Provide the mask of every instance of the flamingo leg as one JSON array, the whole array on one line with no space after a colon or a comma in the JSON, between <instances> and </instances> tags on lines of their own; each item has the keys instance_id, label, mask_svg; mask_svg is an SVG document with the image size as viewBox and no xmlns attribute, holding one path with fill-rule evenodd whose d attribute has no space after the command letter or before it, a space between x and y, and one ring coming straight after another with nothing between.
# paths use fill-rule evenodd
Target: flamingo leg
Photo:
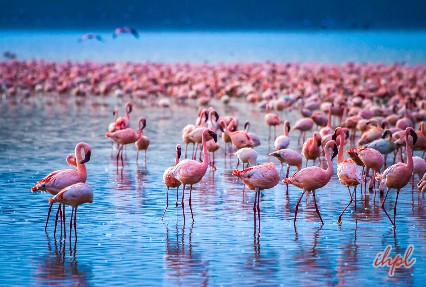
<instances>
[{"instance_id":1,"label":"flamingo leg","mask_svg":"<svg viewBox=\"0 0 426 287\"><path fill-rule=\"evenodd\" d=\"M260 194L261 192L259 188L257 191L257 195L256 193L258 199L257 202L257 208L258 220L259 224L258 227L260 231Z\"/></svg>"},{"instance_id":2,"label":"flamingo leg","mask_svg":"<svg viewBox=\"0 0 426 287\"><path fill-rule=\"evenodd\" d=\"M137 150L136 162L138 162L138 158L139 150Z\"/></svg>"},{"instance_id":3,"label":"flamingo leg","mask_svg":"<svg viewBox=\"0 0 426 287\"><path fill-rule=\"evenodd\" d=\"M161 218L162 221L163 219L165 214L168 207L168 197L169 187L167 187L166 196L166 206L163 212L163 214Z\"/></svg>"},{"instance_id":4,"label":"flamingo leg","mask_svg":"<svg viewBox=\"0 0 426 287\"><path fill-rule=\"evenodd\" d=\"M324 223L323 221L317 205L315 193L315 191L313 191L313 195L315 208L318 215L319 216L322 223L323 225Z\"/></svg>"},{"instance_id":5,"label":"flamingo leg","mask_svg":"<svg viewBox=\"0 0 426 287\"><path fill-rule=\"evenodd\" d=\"M302 198L306 191L304 189L300 197L299 198L298 202L297 202L295 210L294 225L296 224L297 215L298 211L298 208Z\"/></svg>"},{"instance_id":6,"label":"flamingo leg","mask_svg":"<svg viewBox=\"0 0 426 287\"><path fill-rule=\"evenodd\" d=\"M398 188L395 202L394 209L394 219L393 224L395 228L396 226L396 216L397 208L396 210L397 206L398 198L400 190Z\"/></svg>"},{"instance_id":7,"label":"flamingo leg","mask_svg":"<svg viewBox=\"0 0 426 287\"><path fill-rule=\"evenodd\" d=\"M77 239L76 223L76 218L77 220L76 216L78 205L75 207L74 214L74 223L73 221L74 225L75 239ZM71 237L71 234L70 235Z\"/></svg>"},{"instance_id":8,"label":"flamingo leg","mask_svg":"<svg viewBox=\"0 0 426 287\"><path fill-rule=\"evenodd\" d=\"M256 230L256 217L257 207L256 209L257 203L257 194L255 194L253 207L254 217L254 230ZM257 187L256 190L257 192Z\"/></svg>"},{"instance_id":9,"label":"flamingo leg","mask_svg":"<svg viewBox=\"0 0 426 287\"><path fill-rule=\"evenodd\" d=\"M190 190L189 203L190 207L192 204L192 200L191 202L192 198L192 183L190 186Z\"/></svg>"},{"instance_id":10,"label":"flamingo leg","mask_svg":"<svg viewBox=\"0 0 426 287\"><path fill-rule=\"evenodd\" d=\"M70 219L70 237L71 239L72 228L72 224L74 212L74 207L72 207L72 211Z\"/></svg>"},{"instance_id":11,"label":"flamingo leg","mask_svg":"<svg viewBox=\"0 0 426 287\"><path fill-rule=\"evenodd\" d=\"M146 165L146 154L147 150L145 148L144 153L144 162Z\"/></svg>"},{"instance_id":12,"label":"flamingo leg","mask_svg":"<svg viewBox=\"0 0 426 287\"><path fill-rule=\"evenodd\" d=\"M60 203L56 213L55 222L54 232L54 236L56 236L57 223L58 219L59 213L63 213L61 211L61 205ZM62 221L61 223L61 228L62 226Z\"/></svg>"},{"instance_id":13,"label":"flamingo leg","mask_svg":"<svg viewBox=\"0 0 426 287\"><path fill-rule=\"evenodd\" d=\"M290 167L291 166L287 164L287 170L285 178L288 178ZM286 183L286 195L288 195L288 183Z\"/></svg>"},{"instance_id":14,"label":"flamingo leg","mask_svg":"<svg viewBox=\"0 0 426 287\"><path fill-rule=\"evenodd\" d=\"M178 191L179 187L177 187L176 194L176 208L178 205Z\"/></svg>"},{"instance_id":15,"label":"flamingo leg","mask_svg":"<svg viewBox=\"0 0 426 287\"><path fill-rule=\"evenodd\" d=\"M350 201L341 213L338 218L338 224L341 224L341 219L343 215L347 208L351 205L353 201L353 197L351 191L350 192L350 188L348 185L347 189L348 187L348 191L350 196Z\"/></svg>"},{"instance_id":16,"label":"flamingo leg","mask_svg":"<svg viewBox=\"0 0 426 287\"><path fill-rule=\"evenodd\" d=\"M185 150L185 160L187 157L187 153L188 143L186 143Z\"/></svg>"},{"instance_id":17,"label":"flamingo leg","mask_svg":"<svg viewBox=\"0 0 426 287\"><path fill-rule=\"evenodd\" d=\"M182 207L184 207L184 201L185 187L186 186L184 183L183 188L182 196L181 203Z\"/></svg>"},{"instance_id":18,"label":"flamingo leg","mask_svg":"<svg viewBox=\"0 0 426 287\"><path fill-rule=\"evenodd\" d=\"M45 232L47 229L48 221L49 219L53 204L54 203L51 203L49 208L47 217L45 225Z\"/></svg>"},{"instance_id":19,"label":"flamingo leg","mask_svg":"<svg viewBox=\"0 0 426 287\"><path fill-rule=\"evenodd\" d=\"M390 190L390 189L389 187L386 193L385 197L381 205L381 207L384 211L386 215L392 224L393 226L394 224L391 218L386 210L384 206L386 200L389 192Z\"/></svg>"},{"instance_id":20,"label":"flamingo leg","mask_svg":"<svg viewBox=\"0 0 426 287\"><path fill-rule=\"evenodd\" d=\"M66 223L65 219L66 221L65 210L65 204L61 205L63 206L63 210L62 214L63 218L63 222L61 223L63 223L64 233L64 238L66 238Z\"/></svg>"}]
</instances>

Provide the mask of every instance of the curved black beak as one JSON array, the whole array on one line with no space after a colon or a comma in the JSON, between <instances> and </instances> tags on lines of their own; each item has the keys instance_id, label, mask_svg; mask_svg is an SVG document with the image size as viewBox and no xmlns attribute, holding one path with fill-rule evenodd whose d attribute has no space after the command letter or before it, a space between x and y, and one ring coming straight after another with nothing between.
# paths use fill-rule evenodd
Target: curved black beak
<instances>
[{"instance_id":1,"label":"curved black beak","mask_svg":"<svg viewBox=\"0 0 426 287\"><path fill-rule=\"evenodd\" d=\"M287 132L290 132L291 127L289 122L287 125Z\"/></svg>"},{"instance_id":2,"label":"curved black beak","mask_svg":"<svg viewBox=\"0 0 426 287\"><path fill-rule=\"evenodd\" d=\"M209 112L205 111L205 122L209 121L208 120L208 113Z\"/></svg>"},{"instance_id":3,"label":"curved black beak","mask_svg":"<svg viewBox=\"0 0 426 287\"><path fill-rule=\"evenodd\" d=\"M178 158L182 157L181 156L181 147L178 147L177 150L178 154Z\"/></svg>"},{"instance_id":4,"label":"curved black beak","mask_svg":"<svg viewBox=\"0 0 426 287\"><path fill-rule=\"evenodd\" d=\"M142 127L140 127L141 132L146 126L146 119L142 119Z\"/></svg>"},{"instance_id":5,"label":"curved black beak","mask_svg":"<svg viewBox=\"0 0 426 287\"><path fill-rule=\"evenodd\" d=\"M276 152L273 152L268 155L273 156L276 158L281 158L281 156L279 152L275 151Z\"/></svg>"},{"instance_id":6,"label":"curved black beak","mask_svg":"<svg viewBox=\"0 0 426 287\"><path fill-rule=\"evenodd\" d=\"M85 154L85 158L81 161L81 164L84 164L90 160L91 155L91 151L90 150Z\"/></svg>"},{"instance_id":7,"label":"curved black beak","mask_svg":"<svg viewBox=\"0 0 426 287\"><path fill-rule=\"evenodd\" d=\"M212 131L210 131L209 134L211 135L215 142L217 142L217 134Z\"/></svg>"},{"instance_id":8,"label":"curved black beak","mask_svg":"<svg viewBox=\"0 0 426 287\"><path fill-rule=\"evenodd\" d=\"M332 136L332 140L336 141L337 137L336 130Z\"/></svg>"},{"instance_id":9,"label":"curved black beak","mask_svg":"<svg viewBox=\"0 0 426 287\"><path fill-rule=\"evenodd\" d=\"M413 139L413 144L414 146L417 141L418 136L417 135L414 130L412 130L411 128L410 133Z\"/></svg>"},{"instance_id":10,"label":"curved black beak","mask_svg":"<svg viewBox=\"0 0 426 287\"><path fill-rule=\"evenodd\" d=\"M249 121L246 121L244 125L244 130L249 130L247 129L251 126L250 125Z\"/></svg>"},{"instance_id":11,"label":"curved black beak","mask_svg":"<svg viewBox=\"0 0 426 287\"><path fill-rule=\"evenodd\" d=\"M385 139L388 135L391 136L392 136L392 135L391 131L387 129L388 130L385 130L382 136L382 139Z\"/></svg>"},{"instance_id":12,"label":"curved black beak","mask_svg":"<svg viewBox=\"0 0 426 287\"><path fill-rule=\"evenodd\" d=\"M319 138L317 142L318 146L319 148L321 145L321 140Z\"/></svg>"},{"instance_id":13,"label":"curved black beak","mask_svg":"<svg viewBox=\"0 0 426 287\"><path fill-rule=\"evenodd\" d=\"M333 154L331 160L335 159L334 158L338 153L338 149L337 144L335 144L333 150Z\"/></svg>"},{"instance_id":14,"label":"curved black beak","mask_svg":"<svg viewBox=\"0 0 426 287\"><path fill-rule=\"evenodd\" d=\"M132 111L132 104L129 104L129 109L128 113L131 113Z\"/></svg>"},{"instance_id":15,"label":"curved black beak","mask_svg":"<svg viewBox=\"0 0 426 287\"><path fill-rule=\"evenodd\" d=\"M347 130L346 133L346 139L350 138L349 137L349 130Z\"/></svg>"},{"instance_id":16,"label":"curved black beak","mask_svg":"<svg viewBox=\"0 0 426 287\"><path fill-rule=\"evenodd\" d=\"M219 119L219 115L215 110L214 114L216 118L216 121L220 120Z\"/></svg>"}]
</instances>

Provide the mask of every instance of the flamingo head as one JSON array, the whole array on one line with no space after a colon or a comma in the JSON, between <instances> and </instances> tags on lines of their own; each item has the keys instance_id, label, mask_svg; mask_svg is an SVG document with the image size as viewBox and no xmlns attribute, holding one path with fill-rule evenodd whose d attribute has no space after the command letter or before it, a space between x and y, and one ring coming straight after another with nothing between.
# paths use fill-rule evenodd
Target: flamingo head
<instances>
[{"instance_id":1,"label":"flamingo head","mask_svg":"<svg viewBox=\"0 0 426 287\"><path fill-rule=\"evenodd\" d=\"M278 151L274 151L276 152L269 153L269 156L272 156L278 159L282 158L280 153Z\"/></svg>"},{"instance_id":2,"label":"flamingo head","mask_svg":"<svg viewBox=\"0 0 426 287\"><path fill-rule=\"evenodd\" d=\"M291 128L290 123L289 121L285 121L284 125L286 126L287 130L287 132L290 132Z\"/></svg>"},{"instance_id":3,"label":"flamingo head","mask_svg":"<svg viewBox=\"0 0 426 287\"><path fill-rule=\"evenodd\" d=\"M85 153L85 157L81 162L81 164L84 164L90 160L91 154L91 150L89 150Z\"/></svg>"},{"instance_id":4,"label":"flamingo head","mask_svg":"<svg viewBox=\"0 0 426 287\"><path fill-rule=\"evenodd\" d=\"M126 108L127 112L130 113L132 112L132 104L131 103L127 103Z\"/></svg>"},{"instance_id":5,"label":"flamingo head","mask_svg":"<svg viewBox=\"0 0 426 287\"><path fill-rule=\"evenodd\" d=\"M146 119L144 117L140 117L142 118L139 118L139 129L142 131L146 126Z\"/></svg>"},{"instance_id":6,"label":"flamingo head","mask_svg":"<svg viewBox=\"0 0 426 287\"><path fill-rule=\"evenodd\" d=\"M211 137L207 139L210 140L212 137L214 141L217 142L217 134L210 130L206 130L208 131L208 135Z\"/></svg>"},{"instance_id":7,"label":"flamingo head","mask_svg":"<svg viewBox=\"0 0 426 287\"><path fill-rule=\"evenodd\" d=\"M338 149L337 144L334 144L333 149L333 154L331 158L332 161L334 158L338 153Z\"/></svg>"},{"instance_id":8,"label":"flamingo head","mask_svg":"<svg viewBox=\"0 0 426 287\"><path fill-rule=\"evenodd\" d=\"M392 132L388 129L386 129L382 135L381 139L382 138L383 139L387 138L388 135L392 140Z\"/></svg>"},{"instance_id":9,"label":"flamingo head","mask_svg":"<svg viewBox=\"0 0 426 287\"><path fill-rule=\"evenodd\" d=\"M177 155L178 153L178 158L182 157L181 156L181 146L179 143L176 147Z\"/></svg>"},{"instance_id":10,"label":"flamingo head","mask_svg":"<svg viewBox=\"0 0 426 287\"><path fill-rule=\"evenodd\" d=\"M248 131L250 127L250 122L248 121L246 121L244 125L244 130Z\"/></svg>"},{"instance_id":11,"label":"flamingo head","mask_svg":"<svg viewBox=\"0 0 426 287\"><path fill-rule=\"evenodd\" d=\"M409 127L406 130L407 136L408 134L408 133L412 136L413 140L413 144L414 146L417 141L418 137L413 128Z\"/></svg>"},{"instance_id":12,"label":"flamingo head","mask_svg":"<svg viewBox=\"0 0 426 287\"><path fill-rule=\"evenodd\" d=\"M352 149L348 149L347 152L352 160L358 165L360 166L364 166L364 164L359 157L358 150L357 148L350 148Z\"/></svg>"},{"instance_id":13,"label":"flamingo head","mask_svg":"<svg viewBox=\"0 0 426 287\"><path fill-rule=\"evenodd\" d=\"M241 178L241 171L237 169L235 169L234 171L233 169L232 175L237 176L239 178Z\"/></svg>"}]
</instances>

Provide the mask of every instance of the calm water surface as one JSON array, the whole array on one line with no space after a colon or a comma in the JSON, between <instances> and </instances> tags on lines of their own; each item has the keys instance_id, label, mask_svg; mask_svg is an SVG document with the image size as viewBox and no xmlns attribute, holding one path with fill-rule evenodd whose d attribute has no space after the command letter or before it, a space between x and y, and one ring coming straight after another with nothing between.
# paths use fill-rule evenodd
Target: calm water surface
<instances>
[{"instance_id":1,"label":"calm water surface","mask_svg":"<svg viewBox=\"0 0 426 287\"><path fill-rule=\"evenodd\" d=\"M135 109L131 116L133 126L140 115L147 117L146 134L151 140L146 163L142 160L136 163L134 146L127 147L124 158L124 167L116 167L115 151L104 134L111 119L114 105L124 106L123 102L110 98L78 99L37 96L21 103L8 99L1 100L0 183L1 190L0 215L0 286L111 286L115 285L138 286L216 286L291 285L296 286L385 284L391 286L421 286L426 280L425 250L426 226L425 199L415 191L413 199L410 186L402 190L398 202L397 228L395 233L379 205L379 199L374 203L372 195L367 195L367 201L358 200L356 216L352 205L343 218L343 225L336 224L337 217L349 200L347 191L334 175L331 182L317 193L318 204L326 225L320 226L311 197L302 203L296 231L293 226L294 207L301 191L291 185L287 196L282 182L273 189L263 191L261 198L261 223L260 234L253 226L253 191L244 192L243 184L230 174L237 163L234 158L224 157L223 150L218 151L216 172L209 171L193 191L193 208L195 223L191 224L189 208L185 208L186 223L184 224L182 207L174 207L175 190L170 192L170 206L163 221L160 220L165 205L166 189L162 181L163 171L174 162L174 148L181 140L180 131L184 125L194 121L197 108L191 103L187 106L175 106L173 117L167 116L168 112L135 100ZM81 140L92 146L92 157L88 165L88 183L94 190L94 203L79 207L77 219L78 241L53 237L53 220L45 234L44 227L48 206L48 193L30 193L32 185L51 171L67 167L65 158ZM260 163L274 159L268 158L267 130L263 121L263 115L255 107L235 103L226 110L217 103L213 103L222 114L230 113L252 121L252 130L260 136L262 144L258 149ZM411 269L398 268L394 277L388 277L388 268L374 268L372 264L376 254L391 245L393 249L391 255L404 252L411 243L415 248L413 256L418 260ZM393 208L396 193L391 193L385 206L389 209ZM293 133L290 147L298 150L297 135ZM281 117L295 121L294 113L283 113Z\"/></svg>"},{"instance_id":2,"label":"calm water surface","mask_svg":"<svg viewBox=\"0 0 426 287\"><path fill-rule=\"evenodd\" d=\"M0 52L9 51L16 52L18 59L43 59L53 61L84 61L88 60L102 62L114 61L155 62L255 62L264 61L287 62L314 62L339 63L351 61L360 62L381 62L386 63L403 62L411 64L426 63L426 31L330 31L308 32L303 31L259 32L200 32L140 31L141 37L137 40L130 35L120 35L116 40L112 39L112 31L104 31L100 33L106 42L93 41L86 41L81 43L77 41L82 34L95 31L0 31Z\"/></svg>"}]
</instances>

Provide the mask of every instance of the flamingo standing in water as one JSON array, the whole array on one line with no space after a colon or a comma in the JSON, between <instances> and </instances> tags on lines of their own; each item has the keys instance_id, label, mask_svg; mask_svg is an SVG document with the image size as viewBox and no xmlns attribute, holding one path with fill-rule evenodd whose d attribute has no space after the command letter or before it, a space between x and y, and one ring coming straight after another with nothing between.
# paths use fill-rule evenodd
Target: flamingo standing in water
<instances>
[{"instance_id":1,"label":"flamingo standing in water","mask_svg":"<svg viewBox=\"0 0 426 287\"><path fill-rule=\"evenodd\" d=\"M124 146L124 145L134 143L140 138L142 129L146 126L146 122L145 118L141 117L140 119L139 117L139 127L137 132L136 132L130 128L119 130L113 133L106 133L105 136L110 138L113 140L120 146L117 155L117 166L118 164L118 160L121 153L121 158L123 161L122 157L122 153L121 152Z\"/></svg>"},{"instance_id":2,"label":"flamingo standing in water","mask_svg":"<svg viewBox=\"0 0 426 287\"><path fill-rule=\"evenodd\" d=\"M247 165L247 167L255 165L257 160L258 154L254 149L250 148L241 148L234 153L235 156L237 156L238 160L236 168L238 168L240 161L241 161L243 165L243 170L245 162Z\"/></svg>"},{"instance_id":3,"label":"flamingo standing in water","mask_svg":"<svg viewBox=\"0 0 426 287\"><path fill-rule=\"evenodd\" d=\"M288 134L290 130L290 125L289 121L286 120L284 123L284 133L276 138L274 142L274 146L275 150L278 150L285 149L289 146L290 140L290 139Z\"/></svg>"},{"instance_id":4,"label":"flamingo standing in water","mask_svg":"<svg viewBox=\"0 0 426 287\"><path fill-rule=\"evenodd\" d=\"M283 168L283 164L286 163L287 165L287 170L285 178L288 178L289 174L290 166L295 166L297 167L297 171L301 170L302 162L302 157L300 153L290 149L282 149L277 151L276 151L269 154L271 156L273 156L278 159L281 163L281 169ZM288 193L288 183L286 183L286 193Z\"/></svg>"},{"instance_id":5,"label":"flamingo standing in water","mask_svg":"<svg viewBox=\"0 0 426 287\"><path fill-rule=\"evenodd\" d=\"M187 159L180 162L171 170L170 174L178 180L183 184L182 200L181 203L184 207L184 197L185 189L186 185L190 184L190 191L189 204L191 207L192 190L193 184L197 183L202 179L206 172L207 168L209 164L209 157L206 142L213 138L217 143L217 135L212 131L208 129L203 131L202 138L202 148L204 155L203 162L199 162L195 160ZM192 219L194 222L193 213L192 215Z\"/></svg>"},{"instance_id":6,"label":"flamingo standing in water","mask_svg":"<svg viewBox=\"0 0 426 287\"><path fill-rule=\"evenodd\" d=\"M254 142L254 146L253 147L259 146L261 144L258 135L252 132L249 132L250 128L250 122L248 121L246 121L244 125L244 129L250 137L253 142Z\"/></svg>"},{"instance_id":7,"label":"flamingo standing in water","mask_svg":"<svg viewBox=\"0 0 426 287\"><path fill-rule=\"evenodd\" d=\"M341 135L341 140L338 152L338 159L337 174L340 182L347 187L350 197L350 201L339 216L338 219L338 223L341 224L341 219L343 215L346 210L352 203L355 198L355 213L356 211L356 189L359 184L362 183L362 175L356 163L350 158L344 159L344 153L345 137L343 133L343 128L339 127L336 128L334 137L337 137L337 133ZM355 187L352 194L349 187Z\"/></svg>"},{"instance_id":8,"label":"flamingo standing in water","mask_svg":"<svg viewBox=\"0 0 426 287\"><path fill-rule=\"evenodd\" d=\"M318 132L314 132L313 137L306 140L303 145L302 149L302 153L304 156L306 160L306 167L307 165L309 160L313 160L313 164L315 165L315 160L320 157L321 137Z\"/></svg>"},{"instance_id":9,"label":"flamingo standing in water","mask_svg":"<svg viewBox=\"0 0 426 287\"><path fill-rule=\"evenodd\" d=\"M269 142L271 135L271 127L274 127L274 140L276 136L276 126L281 124L281 121L278 115L270 112L267 112L264 117L265 121L268 126L268 142Z\"/></svg>"},{"instance_id":10,"label":"flamingo standing in water","mask_svg":"<svg viewBox=\"0 0 426 287\"><path fill-rule=\"evenodd\" d=\"M313 166L302 169L294 174L289 178L285 178L282 182L292 184L302 189L303 191L297 203L295 211L294 224L296 224L298 209L301 200L306 191L312 192L314 200L316 211L323 225L324 223L321 216L316 202L315 191L320 188L324 187L330 180L333 174L333 168L332 159L337 155L338 151L337 146L334 140L330 140L325 147L325 155L327 163L327 168L325 171L322 167ZM333 148L334 151L332 156L330 156L329 148Z\"/></svg>"},{"instance_id":11,"label":"flamingo standing in water","mask_svg":"<svg viewBox=\"0 0 426 287\"><path fill-rule=\"evenodd\" d=\"M75 237L77 237L76 228L76 215L78 206L85 203L93 203L93 192L91 187L85 183L79 182L67 187L63 189L57 194L52 198L51 197L48 201L50 205L56 202L66 205L72 206L72 211L70 219L70 239L71 237L72 226L74 225Z\"/></svg>"},{"instance_id":12,"label":"flamingo standing in water","mask_svg":"<svg viewBox=\"0 0 426 287\"><path fill-rule=\"evenodd\" d=\"M239 130L233 132L229 131L231 126L236 124L234 119L227 125L229 126L225 126L225 121L223 120L220 121L219 124L227 135L229 136L233 145L238 149L245 147L253 147L254 143L251 139L249 135L245 131Z\"/></svg>"},{"instance_id":13,"label":"flamingo standing in water","mask_svg":"<svg viewBox=\"0 0 426 287\"><path fill-rule=\"evenodd\" d=\"M176 206L178 206L178 191L179 187L182 183L174 177L171 173L171 172L175 166L179 163L179 159L181 155L181 147L179 143L177 146L176 144L176 150L175 165L170 167L166 169L163 175L163 180L166 186L167 186L166 201L166 205L162 218L163 218L168 207L168 194L169 188L177 188L176 191Z\"/></svg>"},{"instance_id":14,"label":"flamingo standing in water","mask_svg":"<svg viewBox=\"0 0 426 287\"><path fill-rule=\"evenodd\" d=\"M150 142L150 141L149 137L145 136L143 131L146 126L146 121L147 120L143 119L143 125L140 129L140 134L139 139L135 142L135 146L137 151L136 163L138 160L138 154L140 150L143 150L144 152L144 159L146 163L146 152L149 146Z\"/></svg>"},{"instance_id":15,"label":"flamingo standing in water","mask_svg":"<svg viewBox=\"0 0 426 287\"><path fill-rule=\"evenodd\" d=\"M408 140L408 136L411 135L413 139L413 144L415 144L417 140L417 135L412 127L408 127L405 131L405 138L407 159L407 163L400 162L392 165L386 169L383 173L377 176L377 180L380 180L382 184L388 188L384 199L381 205L381 207L394 227L396 226L396 210L399 193L401 188L402 188L408 184L412 176L413 172L413 166L412 151ZM392 188L396 189L397 193L394 208L394 217L393 221L386 210L384 206L389 192Z\"/></svg>"},{"instance_id":16,"label":"flamingo standing in water","mask_svg":"<svg viewBox=\"0 0 426 287\"><path fill-rule=\"evenodd\" d=\"M298 139L298 143L299 145L301 140L305 141L306 132L312 129L314 122L311 118L302 118L297 121L293 127L292 130L299 130L300 132Z\"/></svg>"},{"instance_id":17,"label":"flamingo standing in water","mask_svg":"<svg viewBox=\"0 0 426 287\"><path fill-rule=\"evenodd\" d=\"M256 211L258 215L259 225L260 229L260 196L261 190L269 189L275 186L279 183L280 177L278 171L277 171L273 162L269 162L262 165L253 166L242 170L235 169L232 174L236 176L242 180L249 190L255 190L256 193L253 208L254 214L254 223L256 226Z\"/></svg>"},{"instance_id":18,"label":"flamingo standing in water","mask_svg":"<svg viewBox=\"0 0 426 287\"><path fill-rule=\"evenodd\" d=\"M117 118L115 122L116 128L116 130L120 130L128 128L130 128L130 120L129 115L132 111L132 105L131 103L127 103L125 108L126 112L126 116Z\"/></svg>"},{"instance_id":19,"label":"flamingo standing in water","mask_svg":"<svg viewBox=\"0 0 426 287\"><path fill-rule=\"evenodd\" d=\"M67 158L67 162L74 165L75 163L76 169L68 169L58 170L53 172L49 174L34 185L31 189L32 192L39 190L48 192L53 195L55 195L63 189L73 184L81 182L85 182L87 178L87 172L86 168L85 163L89 161L91 154L91 148L87 143L81 142L76 145L75 150L75 157L69 156ZM47 217L45 227L45 231L47 228L48 222L50 214L52 208L52 204L50 204ZM62 215L65 221L65 208L63 208ZM82 157L81 151L83 151L85 155L84 160ZM56 227L54 232L56 234ZM58 209L60 209L60 205Z\"/></svg>"}]
</instances>

